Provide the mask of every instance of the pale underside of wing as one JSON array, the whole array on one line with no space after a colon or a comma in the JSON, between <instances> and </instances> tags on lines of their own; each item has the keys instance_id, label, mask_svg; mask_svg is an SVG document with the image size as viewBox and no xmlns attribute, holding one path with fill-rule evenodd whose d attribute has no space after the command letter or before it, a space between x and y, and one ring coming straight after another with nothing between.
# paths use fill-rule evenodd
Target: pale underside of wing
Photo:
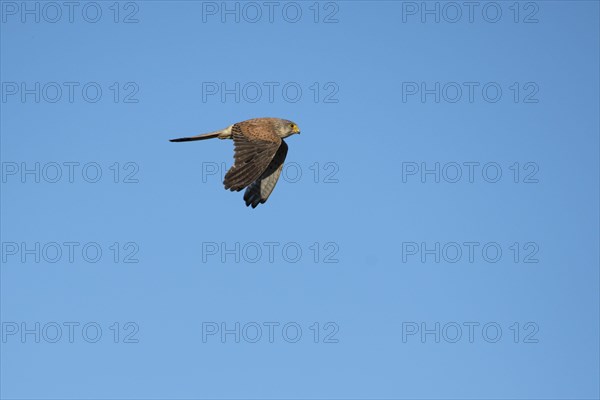
<instances>
[{"instance_id":1,"label":"pale underside of wing","mask_svg":"<svg viewBox=\"0 0 600 400\"><path fill-rule=\"evenodd\" d=\"M247 188L244 194L244 198L246 205L255 208L258 204L265 203L275 187L281 173L288 150L287 144L282 140L281 145L267 168L262 175Z\"/></svg>"},{"instance_id":2,"label":"pale underside of wing","mask_svg":"<svg viewBox=\"0 0 600 400\"><path fill-rule=\"evenodd\" d=\"M234 142L234 164L229 170L225 176L224 182L225 188L234 191L239 191L245 188L261 177L270 164L281 145L282 141L278 136L270 132L264 132L260 135L255 135L251 129L245 129L246 127L236 124L232 129L232 134Z\"/></svg>"}]
</instances>

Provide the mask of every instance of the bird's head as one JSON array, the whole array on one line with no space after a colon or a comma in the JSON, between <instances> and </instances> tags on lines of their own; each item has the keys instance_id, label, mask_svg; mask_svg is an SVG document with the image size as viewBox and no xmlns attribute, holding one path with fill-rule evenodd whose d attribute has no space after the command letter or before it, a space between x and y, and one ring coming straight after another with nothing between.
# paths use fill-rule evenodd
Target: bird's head
<instances>
[{"instance_id":1,"label":"bird's head","mask_svg":"<svg viewBox=\"0 0 600 400\"><path fill-rule=\"evenodd\" d=\"M285 138L290 136L294 134L300 134L300 130L297 124L291 121L281 119L277 125L276 128L277 133L281 138Z\"/></svg>"}]
</instances>

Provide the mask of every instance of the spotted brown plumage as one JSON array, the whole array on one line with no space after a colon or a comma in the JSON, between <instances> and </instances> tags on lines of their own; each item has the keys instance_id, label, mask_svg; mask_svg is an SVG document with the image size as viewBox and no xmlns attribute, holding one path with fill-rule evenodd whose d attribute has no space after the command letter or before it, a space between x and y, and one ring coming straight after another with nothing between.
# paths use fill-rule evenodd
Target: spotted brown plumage
<instances>
[{"instance_id":1,"label":"spotted brown plumage","mask_svg":"<svg viewBox=\"0 0 600 400\"><path fill-rule=\"evenodd\" d=\"M225 176L224 182L225 188L234 191L239 191L252 183L260 177L262 173L266 170L282 142L282 139L271 130L261 129L261 125L254 121L248 121L234 124L232 128L232 135L234 142L234 164L229 170Z\"/></svg>"},{"instance_id":2,"label":"spotted brown plumage","mask_svg":"<svg viewBox=\"0 0 600 400\"><path fill-rule=\"evenodd\" d=\"M225 139L234 139L234 164L225 175L224 184L226 190L239 191L246 188L244 198L246 205L254 208L259 204L265 203L274 189L280 175L288 150L288 146L282 139L300 132L298 127L293 121L275 118L256 118L234 124L222 130L196 136L170 140L174 142L180 142L202 140L214 138Z\"/></svg>"}]
</instances>

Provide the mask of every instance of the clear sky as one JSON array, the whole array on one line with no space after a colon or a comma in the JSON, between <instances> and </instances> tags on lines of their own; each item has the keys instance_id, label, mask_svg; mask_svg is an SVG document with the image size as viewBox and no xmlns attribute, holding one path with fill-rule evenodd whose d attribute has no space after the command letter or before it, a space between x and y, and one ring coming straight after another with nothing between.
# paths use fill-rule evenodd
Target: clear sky
<instances>
[{"instance_id":1,"label":"clear sky","mask_svg":"<svg viewBox=\"0 0 600 400\"><path fill-rule=\"evenodd\" d=\"M62 3L0 1L1 161L1 397L10 399L249 398L574 398L599 398L599 7L596 1L482 2L396 2L388 1L290 2L112 1ZM267 203L255 209L245 207L241 194L224 191L221 178L233 161L230 141L171 143L167 139L217 130L241 120L264 115L294 120L303 132L288 139L289 150L282 178Z\"/></svg>"}]
</instances>

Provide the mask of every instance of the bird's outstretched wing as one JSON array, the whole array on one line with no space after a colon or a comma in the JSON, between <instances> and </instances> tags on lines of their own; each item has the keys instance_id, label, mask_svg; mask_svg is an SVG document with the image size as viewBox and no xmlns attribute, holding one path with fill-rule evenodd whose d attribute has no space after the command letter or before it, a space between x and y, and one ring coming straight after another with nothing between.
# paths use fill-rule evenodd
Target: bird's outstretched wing
<instances>
[{"instance_id":1,"label":"bird's outstretched wing","mask_svg":"<svg viewBox=\"0 0 600 400\"><path fill-rule=\"evenodd\" d=\"M232 135L234 142L234 164L228 171L225 176L224 181L225 188L234 191L239 191L248 186L261 177L273 159L278 150L282 144L282 140L273 132L251 123L239 123L232 126Z\"/></svg>"},{"instance_id":2,"label":"bird's outstretched wing","mask_svg":"<svg viewBox=\"0 0 600 400\"><path fill-rule=\"evenodd\" d=\"M278 180L283 167L288 150L287 144L282 140L280 146L272 160L262 175L247 188L244 194L244 198L246 205L255 208L258 204L265 203L272 192Z\"/></svg>"}]
</instances>

